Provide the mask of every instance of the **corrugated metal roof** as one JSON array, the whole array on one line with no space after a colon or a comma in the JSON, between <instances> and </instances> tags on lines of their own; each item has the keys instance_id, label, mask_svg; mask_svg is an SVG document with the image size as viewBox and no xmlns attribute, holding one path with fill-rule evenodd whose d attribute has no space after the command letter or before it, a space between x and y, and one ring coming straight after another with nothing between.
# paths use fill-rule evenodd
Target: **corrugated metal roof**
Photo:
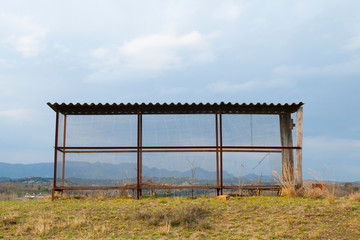
<instances>
[{"instance_id":1,"label":"corrugated metal roof","mask_svg":"<svg viewBox=\"0 0 360 240\"><path fill-rule=\"evenodd\" d=\"M293 113L297 111L305 103L299 102L301 103L283 104L251 103L247 104L231 103L201 103L169 103L155 103L157 104L149 103L118 103L120 104L115 103L111 104L107 103L104 104L100 103L97 104L93 103L90 104L86 103L81 104L79 103L74 104L72 103L67 104L63 103L51 103L47 103L54 111L68 115L99 115L122 114L137 114L138 112L144 114L213 114L220 111L227 114L277 114L286 112Z\"/></svg>"}]
</instances>

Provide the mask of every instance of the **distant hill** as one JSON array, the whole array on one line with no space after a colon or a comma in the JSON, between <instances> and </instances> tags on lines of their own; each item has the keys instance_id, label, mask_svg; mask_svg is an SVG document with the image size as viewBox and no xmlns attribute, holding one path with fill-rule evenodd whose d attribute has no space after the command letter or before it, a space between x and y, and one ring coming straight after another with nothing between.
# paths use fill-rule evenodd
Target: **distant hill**
<instances>
[{"instance_id":1,"label":"distant hill","mask_svg":"<svg viewBox=\"0 0 360 240\"><path fill-rule=\"evenodd\" d=\"M352 183L355 185L359 185L360 187L360 181L356 181Z\"/></svg>"},{"instance_id":2,"label":"distant hill","mask_svg":"<svg viewBox=\"0 0 360 240\"><path fill-rule=\"evenodd\" d=\"M98 179L117 179L136 178L136 164L126 163L115 164L105 163L100 163L78 162L68 161L66 164L66 178L75 178ZM8 178L15 179L19 178L36 177L49 178L53 177L53 163L20 164L0 163L0 180ZM143 176L146 177L191 177L191 170L183 171L173 171L165 169L154 168L150 168L146 166L143 166ZM213 171L209 171L198 167L195 172L196 179L215 179L217 174ZM231 174L225 171L223 172L224 179L236 178Z\"/></svg>"},{"instance_id":3,"label":"distant hill","mask_svg":"<svg viewBox=\"0 0 360 240\"><path fill-rule=\"evenodd\" d=\"M16 178L37 177L41 177L45 178L49 177L53 177L53 163L46 163L24 164L17 164L1 163L0 161L0 177L5 178Z\"/></svg>"},{"instance_id":4,"label":"distant hill","mask_svg":"<svg viewBox=\"0 0 360 240\"><path fill-rule=\"evenodd\" d=\"M9 178L3 177L2 177L0 177L0 182L7 182L12 179Z\"/></svg>"},{"instance_id":5,"label":"distant hill","mask_svg":"<svg viewBox=\"0 0 360 240\"><path fill-rule=\"evenodd\" d=\"M249 175L244 175L246 176L242 177L248 180L273 180L274 178L274 176L263 175L261 176L254 174L247 174Z\"/></svg>"},{"instance_id":6,"label":"distant hill","mask_svg":"<svg viewBox=\"0 0 360 240\"><path fill-rule=\"evenodd\" d=\"M36 184L34 185L41 184L52 184L53 182L53 178L49 178L35 177L27 177L25 178L17 178L13 179L9 178L0 178L0 183L3 182L20 183L27 184L25 185L32 184Z\"/></svg>"}]
</instances>

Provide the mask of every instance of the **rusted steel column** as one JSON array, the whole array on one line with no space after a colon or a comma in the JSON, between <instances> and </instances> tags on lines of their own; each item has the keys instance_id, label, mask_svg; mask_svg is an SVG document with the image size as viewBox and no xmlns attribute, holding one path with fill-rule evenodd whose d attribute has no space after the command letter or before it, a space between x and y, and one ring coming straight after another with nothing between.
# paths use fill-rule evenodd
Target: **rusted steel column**
<instances>
[{"instance_id":1,"label":"rusted steel column","mask_svg":"<svg viewBox=\"0 0 360 240\"><path fill-rule=\"evenodd\" d=\"M215 126L216 134L216 173L217 187L218 185L217 191L217 195L219 195L219 189L220 191L219 186L219 152L218 141L219 143L218 136L218 113L216 113L215 116L215 122L216 128Z\"/></svg>"},{"instance_id":2,"label":"rusted steel column","mask_svg":"<svg viewBox=\"0 0 360 240\"><path fill-rule=\"evenodd\" d=\"M290 113L283 113L279 115L280 117L280 129L281 143L282 147L293 147L292 136L292 124L291 117ZM287 182L294 183L294 166L293 149L282 149L282 174L283 180Z\"/></svg>"},{"instance_id":3,"label":"rusted steel column","mask_svg":"<svg viewBox=\"0 0 360 240\"><path fill-rule=\"evenodd\" d=\"M66 150L64 149L63 155L62 172L62 186L64 186L65 168L65 156ZM63 142L63 147L66 147L66 127L67 119L67 115L64 115L64 125Z\"/></svg>"},{"instance_id":4,"label":"rusted steel column","mask_svg":"<svg viewBox=\"0 0 360 240\"><path fill-rule=\"evenodd\" d=\"M54 157L54 178L53 182L52 197L52 202L54 199L54 195L56 186L57 170L57 154L58 140L58 136L59 118L59 112L56 112L56 119L55 136L55 140Z\"/></svg>"},{"instance_id":5,"label":"rusted steel column","mask_svg":"<svg viewBox=\"0 0 360 240\"><path fill-rule=\"evenodd\" d=\"M140 197L142 197L142 166L143 168L142 163L142 115L140 112L139 119L140 117L139 128L139 167L140 167L139 171L140 187Z\"/></svg>"},{"instance_id":6,"label":"rusted steel column","mask_svg":"<svg viewBox=\"0 0 360 240\"><path fill-rule=\"evenodd\" d=\"M137 119L137 169L136 167L137 173L137 199L140 199L140 113L138 110Z\"/></svg>"},{"instance_id":7,"label":"rusted steel column","mask_svg":"<svg viewBox=\"0 0 360 240\"><path fill-rule=\"evenodd\" d=\"M302 170L302 155L303 135L303 107L300 107L297 112L297 116L296 137L296 146L301 148L296 150L296 183L298 186L302 186L303 185Z\"/></svg>"},{"instance_id":8,"label":"rusted steel column","mask_svg":"<svg viewBox=\"0 0 360 240\"><path fill-rule=\"evenodd\" d=\"M223 192L223 150L222 133L222 113L220 110L219 117L219 127L220 133L219 131L220 139L220 193L222 196Z\"/></svg>"}]
</instances>

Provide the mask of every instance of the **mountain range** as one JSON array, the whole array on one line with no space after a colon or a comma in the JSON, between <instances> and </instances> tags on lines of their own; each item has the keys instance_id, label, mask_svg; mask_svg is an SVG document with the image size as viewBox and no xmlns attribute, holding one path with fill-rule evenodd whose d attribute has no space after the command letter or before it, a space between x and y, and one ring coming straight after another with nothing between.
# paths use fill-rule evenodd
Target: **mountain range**
<instances>
[{"instance_id":1,"label":"mountain range","mask_svg":"<svg viewBox=\"0 0 360 240\"><path fill-rule=\"evenodd\" d=\"M136 164L128 163L121 163L117 164L103 163L95 162L97 163L82 162L68 161L66 164L65 174L66 178L75 178L98 179L119 179L136 178ZM16 164L4 163L0 162L0 178L10 178L15 179L19 178L34 177L50 178L53 177L53 163ZM187 177L191 178L192 174L191 169L184 171L161 169L153 167L151 168L147 166L143 165L143 177ZM216 179L216 171L209 171L199 167L195 168L195 179ZM224 179L228 179L235 178L235 176L225 171L223 174ZM61 177L61 164L58 165L58 177ZM252 178L255 176L248 176Z\"/></svg>"}]
</instances>

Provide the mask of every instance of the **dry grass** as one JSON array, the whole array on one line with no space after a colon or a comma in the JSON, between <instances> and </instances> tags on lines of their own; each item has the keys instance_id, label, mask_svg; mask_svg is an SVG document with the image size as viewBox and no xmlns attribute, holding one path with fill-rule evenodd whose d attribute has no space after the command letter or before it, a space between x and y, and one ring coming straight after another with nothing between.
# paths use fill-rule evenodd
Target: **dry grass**
<instances>
[{"instance_id":1,"label":"dry grass","mask_svg":"<svg viewBox=\"0 0 360 240\"><path fill-rule=\"evenodd\" d=\"M340 204L340 206L343 210L347 211L351 211L355 209L354 208L352 204L348 202L344 202Z\"/></svg>"},{"instance_id":2,"label":"dry grass","mask_svg":"<svg viewBox=\"0 0 360 240\"><path fill-rule=\"evenodd\" d=\"M316 188L312 190L308 189L308 193L304 195L306 196L304 197L312 197L310 196L316 197L317 194L319 198L326 198L327 202L330 204L334 204L336 199L335 195L337 187L336 186L335 181L334 181L331 183L325 184L325 182L319 173L313 170L309 170L308 173L310 174L316 179L317 183L322 184L326 186L326 189L319 189L322 191L320 191Z\"/></svg>"},{"instance_id":3,"label":"dry grass","mask_svg":"<svg viewBox=\"0 0 360 240\"><path fill-rule=\"evenodd\" d=\"M350 200L360 202L360 192L355 192L357 193L353 193L349 195L349 198Z\"/></svg>"},{"instance_id":4,"label":"dry grass","mask_svg":"<svg viewBox=\"0 0 360 240\"><path fill-rule=\"evenodd\" d=\"M1 224L5 226L9 226L14 225L18 223L19 215L20 217L19 213L15 212L9 212L11 213L6 213L0 214L0 224Z\"/></svg>"},{"instance_id":5,"label":"dry grass","mask_svg":"<svg viewBox=\"0 0 360 240\"><path fill-rule=\"evenodd\" d=\"M327 185L327 188L323 189L317 188L313 188L311 183L303 186L301 193L299 196L302 196L306 198L313 199L326 199L329 204L334 204L336 200L335 193L335 185ZM330 190L329 188L330 186Z\"/></svg>"},{"instance_id":6,"label":"dry grass","mask_svg":"<svg viewBox=\"0 0 360 240\"><path fill-rule=\"evenodd\" d=\"M311 183L309 184L304 184L302 194L303 197L311 199L323 199L327 198L328 194L328 193L327 189L313 188L311 184Z\"/></svg>"},{"instance_id":7,"label":"dry grass","mask_svg":"<svg viewBox=\"0 0 360 240\"><path fill-rule=\"evenodd\" d=\"M53 231L57 231L61 229L80 229L84 225L85 225L87 221L84 215L77 215L67 218L63 218L61 222L55 215L44 212L40 215L35 212L30 211L30 214L36 216L28 219L25 223L17 224L15 232L19 236L30 235L48 235Z\"/></svg>"},{"instance_id":8,"label":"dry grass","mask_svg":"<svg viewBox=\"0 0 360 240\"><path fill-rule=\"evenodd\" d=\"M251 197L232 198L227 201L220 201L215 198L200 198L196 199L176 198L162 198L137 200L116 198L107 198L103 200L94 198L59 200L52 202L45 199L29 201L0 201L0 238L9 239L192 239L316 239L360 239L360 202L343 199L332 205L327 204L327 199L319 199L276 197L255 196Z\"/></svg>"},{"instance_id":9,"label":"dry grass","mask_svg":"<svg viewBox=\"0 0 360 240\"><path fill-rule=\"evenodd\" d=\"M291 171L289 167L285 167L285 169L283 169L283 173L281 175L279 172L275 171L273 171L273 175L274 174L276 178L276 182L281 186L281 190L280 192L281 196L292 197L297 197L301 194L301 190L296 188L295 179L293 178L292 177Z\"/></svg>"},{"instance_id":10,"label":"dry grass","mask_svg":"<svg viewBox=\"0 0 360 240\"><path fill-rule=\"evenodd\" d=\"M166 232L171 227L177 226L181 226L189 228L200 229L206 229L211 228L206 218L209 214L209 208L206 204L204 205L199 204L195 203L189 203L184 205L173 207L175 208L148 209L140 210L134 214L134 218L145 222L150 225L157 226L165 226Z\"/></svg>"},{"instance_id":11,"label":"dry grass","mask_svg":"<svg viewBox=\"0 0 360 240\"><path fill-rule=\"evenodd\" d=\"M303 197L313 199L326 199L329 204L334 204L336 199L335 198L336 186L335 182L331 184L327 184L325 189L315 188L312 187L313 184L305 185L301 188L296 187L295 179L291 177L293 176L289 167L285 167L282 174L275 171L272 173L275 175L277 183L281 186L281 193L280 191L281 196L290 197ZM319 174L314 171L309 171L310 174L314 176L318 183L323 184L324 183L319 176Z\"/></svg>"},{"instance_id":12,"label":"dry grass","mask_svg":"<svg viewBox=\"0 0 360 240\"><path fill-rule=\"evenodd\" d=\"M0 201L7 200L5 201L14 200L18 198L18 195L15 193L0 193Z\"/></svg>"}]
</instances>

